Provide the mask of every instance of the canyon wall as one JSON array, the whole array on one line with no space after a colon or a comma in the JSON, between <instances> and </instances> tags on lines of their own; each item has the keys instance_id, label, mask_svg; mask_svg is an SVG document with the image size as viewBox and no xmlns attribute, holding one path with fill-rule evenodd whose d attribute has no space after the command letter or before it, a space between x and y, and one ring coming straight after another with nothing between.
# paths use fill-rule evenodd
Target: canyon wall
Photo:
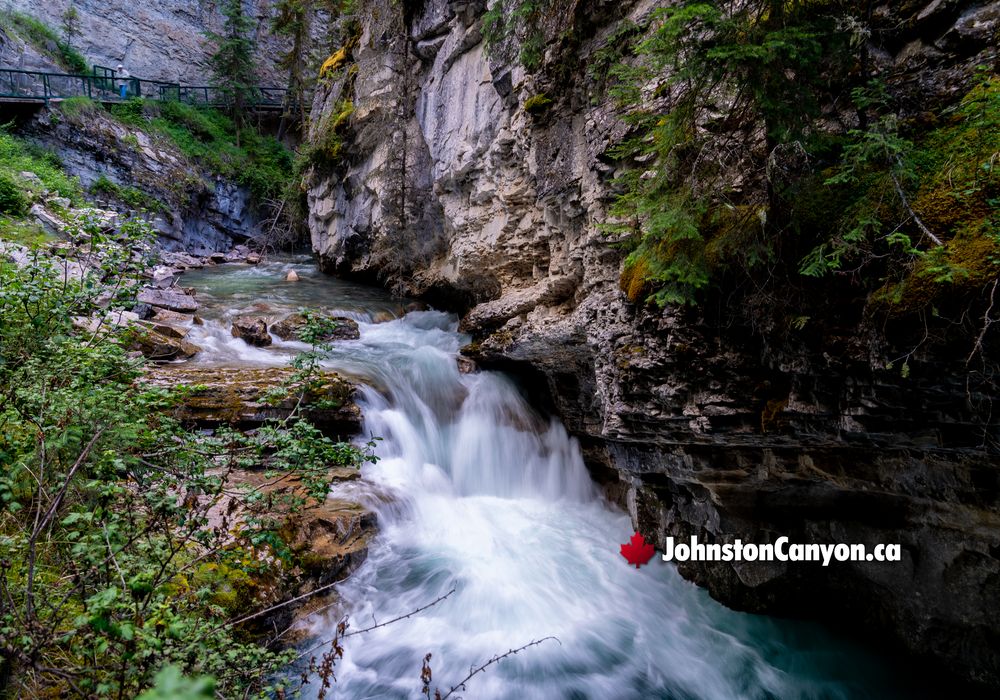
<instances>
[{"instance_id":1,"label":"canyon wall","mask_svg":"<svg viewBox=\"0 0 1000 700\"><path fill-rule=\"evenodd\" d=\"M72 45L91 63L113 68L121 64L135 77L194 85L212 84L210 58L215 49L208 33L222 34L224 22L218 3L207 0L169 0L147 3L125 2L117 0L9 0L4 6L39 19L63 37L63 14L72 5L79 14L78 31ZM244 9L253 25L252 35L256 42L257 73L262 85L281 87L287 84L287 72L278 66L279 56L288 49L290 38L275 35L271 28L274 6L272 0L246 0ZM311 29L313 50L321 60L328 55L330 13L319 10L314 14ZM18 56L4 56L4 67L37 69L30 52Z\"/></svg>"},{"instance_id":2,"label":"canyon wall","mask_svg":"<svg viewBox=\"0 0 1000 700\"><path fill-rule=\"evenodd\" d=\"M619 287L623 255L604 232L616 166L606 152L627 130L620 114L586 74L596 52L623 21L641 22L658 2L564 2L546 17L544 71L526 72L510 42L487 50L482 35L482 0L427 0L421 3L375 3L364 19L350 65L326 81L313 106L313 140L321 138L335 116L353 109L339 160L313 167L308 189L312 246L325 270L377 280L463 314L462 325L476 339L465 351L484 365L513 370L542 392L584 447L593 474L630 513L638 529L662 546L665 536L699 536L703 542L770 541L785 534L795 543L901 543L902 563L686 563L679 570L727 604L746 610L824 618L892 640L964 678L996 687L1000 683L1000 468L990 392L969 382L969 340L959 334L922 346L923 327L914 318L888 322L876 333L859 313L837 308L836 299L819 300L814 320L799 326L770 317L729 313L737 302L715 293L701 307L654 307L629 301ZM897 35L873 52L913 103L932 102L964 91L975 65L994 63L1000 3L934 2L876 6ZM907 355L908 373L899 371L899 357Z\"/></svg>"}]
</instances>

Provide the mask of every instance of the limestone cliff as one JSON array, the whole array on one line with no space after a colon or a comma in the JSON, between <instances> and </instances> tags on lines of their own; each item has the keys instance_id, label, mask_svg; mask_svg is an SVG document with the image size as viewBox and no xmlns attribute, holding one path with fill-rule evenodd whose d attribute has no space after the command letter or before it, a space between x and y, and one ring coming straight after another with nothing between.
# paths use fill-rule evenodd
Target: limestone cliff
<instances>
[{"instance_id":1,"label":"limestone cliff","mask_svg":"<svg viewBox=\"0 0 1000 700\"><path fill-rule=\"evenodd\" d=\"M215 3L196 0L173 0L145 3L98 0L57 0L42 2L35 0L13 0L5 4L12 9L35 17L58 31L63 24L62 15L72 4L79 14L79 26L75 46L89 62L112 68L121 63L135 77L196 85L209 85L212 73L209 60L214 48L206 33L221 33L224 20ZM257 69L262 85L285 86L288 74L277 66L279 56L288 49L289 39L270 31L274 4L266 0L253 0L245 4L245 10L254 23L253 37L257 43ZM329 15L318 12L312 28L314 48L325 55ZM33 69L31 53L16 56L4 56L6 67Z\"/></svg>"},{"instance_id":2,"label":"limestone cliff","mask_svg":"<svg viewBox=\"0 0 1000 700\"><path fill-rule=\"evenodd\" d=\"M486 50L482 34L483 0L427 0L421 3L375 3L347 51L354 57L316 94L312 140L322 139L335 116L353 109L349 127L339 126L337 157L314 166L309 183L310 232L321 265L332 271L377 279L463 313L463 324L477 339L467 351L482 362L518 371L545 386L551 405L586 448L591 467L647 537L699 535L703 541L769 541L783 534L798 542L901 542L902 563L787 564L685 564L680 570L727 604L745 609L819 617L886 635L968 679L1000 687L1000 462L989 385L970 380L968 335L950 331L925 346L927 327L909 318L876 329L860 312L829 306L830 287L816 296L816 320L799 327L773 315L736 313L748 298L732 290L712 294L698 310L671 307L661 310L630 302L618 287L623 256L603 234L616 166L606 153L627 127L586 74L596 52L624 22L640 22L658 3L648 1L560 3L546 16L544 69L528 73L509 44ZM900 91L915 105L961 91L975 65L996 61L994 38L1000 15L1000 3L934 2L876 6L888 36L872 58L891 68ZM886 367L908 351L908 374ZM995 339L987 338L984 354L995 352Z\"/></svg>"}]
</instances>

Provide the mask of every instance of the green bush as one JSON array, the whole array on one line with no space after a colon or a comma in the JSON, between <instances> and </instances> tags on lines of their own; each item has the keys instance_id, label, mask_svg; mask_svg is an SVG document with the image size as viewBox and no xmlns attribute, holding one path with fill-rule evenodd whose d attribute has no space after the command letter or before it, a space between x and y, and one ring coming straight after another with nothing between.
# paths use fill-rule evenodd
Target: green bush
<instances>
[{"instance_id":1,"label":"green bush","mask_svg":"<svg viewBox=\"0 0 1000 700\"><path fill-rule=\"evenodd\" d=\"M22 216L26 214L30 204L20 185L7 175L0 174L0 213L10 214L16 216Z\"/></svg>"},{"instance_id":2,"label":"green bush","mask_svg":"<svg viewBox=\"0 0 1000 700\"><path fill-rule=\"evenodd\" d=\"M101 109L100 105L89 98L84 96L66 98L56 103L57 109L71 120L79 120L83 118L92 116L93 114Z\"/></svg>"},{"instance_id":3,"label":"green bush","mask_svg":"<svg viewBox=\"0 0 1000 700\"><path fill-rule=\"evenodd\" d=\"M20 172L32 172L39 177L45 189L56 192L61 196L69 199L75 204L82 203L82 193L78 180L66 175L57 156L51 152L31 143L18 138L0 128L0 173L4 173L11 177L17 177ZM32 187L28 184L27 189Z\"/></svg>"},{"instance_id":4,"label":"green bush","mask_svg":"<svg viewBox=\"0 0 1000 700\"><path fill-rule=\"evenodd\" d=\"M201 163L214 172L249 188L256 201L260 203L279 198L292 174L292 153L273 137L264 135L252 128L237 129L234 121L218 110L198 107L175 101L156 104L157 114L150 123L152 128L168 137L185 155Z\"/></svg>"},{"instance_id":5,"label":"green bush","mask_svg":"<svg viewBox=\"0 0 1000 700\"><path fill-rule=\"evenodd\" d=\"M229 584L268 592L282 566L280 518L329 493L331 466L358 466L366 454L349 444L335 443L294 414L249 436L222 427L212 437L188 431L170 416L179 396L143 383L142 362L129 358L129 332L75 332L73 317L93 313L101 301L115 310L128 307L143 279L144 264L132 251L146 247L152 234L145 222L132 218L110 234L96 220L81 220L75 225L90 238L90 262L98 267L83 280L66 279L58 262L39 253L31 266L0 265L0 523L0 596L0 649L18 651L4 654L3 687L9 697L105 697L200 698L214 689L218 697L277 697L278 673L297 657L296 650L271 650L237 624L250 610L219 592ZM266 466L302 479L303 491L283 494L225 481L229 468L253 466ZM243 513L239 527L219 526L208 512L226 512L227 504ZM310 383L309 367L299 364L297 375L305 392ZM257 610L261 596L247 595L242 604Z\"/></svg>"},{"instance_id":6,"label":"green bush","mask_svg":"<svg viewBox=\"0 0 1000 700\"><path fill-rule=\"evenodd\" d=\"M541 93L528 98L524 103L523 107L524 111L530 114L539 114L543 112L552 104L553 100L548 97L545 93Z\"/></svg>"},{"instance_id":7,"label":"green bush","mask_svg":"<svg viewBox=\"0 0 1000 700\"><path fill-rule=\"evenodd\" d=\"M109 108L110 113L119 121L133 126L144 127L147 123L145 116L145 108L146 104L144 99L140 97L131 97L126 102L113 104Z\"/></svg>"},{"instance_id":8,"label":"green bush","mask_svg":"<svg viewBox=\"0 0 1000 700\"><path fill-rule=\"evenodd\" d=\"M133 210L154 212L162 209L162 204L157 200L145 192L134 187L115 183L102 174L90 187L91 191L96 194L103 194L124 204Z\"/></svg>"}]
</instances>

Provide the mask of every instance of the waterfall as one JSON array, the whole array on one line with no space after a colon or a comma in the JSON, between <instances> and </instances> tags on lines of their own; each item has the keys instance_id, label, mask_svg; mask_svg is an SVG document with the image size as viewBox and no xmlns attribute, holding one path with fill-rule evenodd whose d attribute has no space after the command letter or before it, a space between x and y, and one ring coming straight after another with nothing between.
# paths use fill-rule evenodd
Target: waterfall
<instances>
[{"instance_id":1,"label":"waterfall","mask_svg":"<svg viewBox=\"0 0 1000 700\"><path fill-rule=\"evenodd\" d=\"M532 410L510 380L498 373L459 374L455 358L462 341L453 318L439 312L420 312L389 323L362 326L362 338L349 363L352 372L369 375L382 390L365 389L362 402L368 435L380 436L378 463L365 468L364 477L381 496L366 499L380 517L380 531L366 564L338 589L355 629L403 615L455 589L448 598L416 616L350 639L338 669L337 698L414 698L423 656L431 652L435 683L445 690L491 656L544 637L555 638L499 663L470 681L465 697L486 698L853 698L866 696L857 682L874 671L870 660L814 628L728 611L659 560L637 571L621 558L617 547L633 533L627 517L602 500L588 476L578 444L558 422L545 419ZM315 634L328 636L339 617L334 615L316 625Z\"/></svg>"},{"instance_id":2,"label":"waterfall","mask_svg":"<svg viewBox=\"0 0 1000 700\"><path fill-rule=\"evenodd\" d=\"M903 675L882 657L838 638L820 626L730 611L657 558L639 570L626 564L618 549L633 534L628 516L604 500L589 478L577 443L560 424L533 411L510 379L496 372L459 373L456 361L460 346L470 339L458 332L455 317L435 311L403 313L383 292L320 275L304 260L188 273L186 282L197 287L205 325L191 327L191 338L204 349L195 362L214 364L282 365L305 345L278 341L266 348L252 348L228 333L230 318L241 313L285 313L304 305L359 320L360 340L337 343L324 362L329 367L361 380L365 430L360 442L376 435L379 461L363 469L363 480L339 483L333 495L361 502L379 515L379 530L365 563L337 588L338 608L310 617L312 642L330 637L344 614L354 631L410 613L453 591L446 599L414 616L348 639L331 694L343 699L419 697L421 660L432 653L433 684L444 692L494 655L545 637L554 638L503 660L471 679L461 696L483 700L644 699L696 700L919 697L923 693L901 688ZM288 269L295 269L302 281L292 284L282 282ZM376 324L374 313L397 318Z\"/></svg>"}]
</instances>

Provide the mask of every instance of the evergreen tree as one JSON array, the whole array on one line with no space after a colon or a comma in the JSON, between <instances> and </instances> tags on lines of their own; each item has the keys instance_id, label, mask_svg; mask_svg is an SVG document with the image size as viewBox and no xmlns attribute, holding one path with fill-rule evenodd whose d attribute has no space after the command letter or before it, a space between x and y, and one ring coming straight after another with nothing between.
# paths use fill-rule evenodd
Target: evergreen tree
<instances>
[{"instance_id":1,"label":"evergreen tree","mask_svg":"<svg viewBox=\"0 0 1000 700\"><path fill-rule=\"evenodd\" d=\"M61 16L63 33L66 46L72 48L73 40L75 36L79 34L79 26L80 14L72 3L64 12Z\"/></svg>"},{"instance_id":2,"label":"evergreen tree","mask_svg":"<svg viewBox=\"0 0 1000 700\"><path fill-rule=\"evenodd\" d=\"M239 145L239 130L245 122L246 107L255 100L257 89L254 57L256 45L252 35L253 23L243 9L242 0L224 0L221 11L225 18L223 34L210 33L209 37L216 43L217 48L211 59L211 64L218 87L221 91L227 110L237 124L237 145Z\"/></svg>"}]
</instances>

